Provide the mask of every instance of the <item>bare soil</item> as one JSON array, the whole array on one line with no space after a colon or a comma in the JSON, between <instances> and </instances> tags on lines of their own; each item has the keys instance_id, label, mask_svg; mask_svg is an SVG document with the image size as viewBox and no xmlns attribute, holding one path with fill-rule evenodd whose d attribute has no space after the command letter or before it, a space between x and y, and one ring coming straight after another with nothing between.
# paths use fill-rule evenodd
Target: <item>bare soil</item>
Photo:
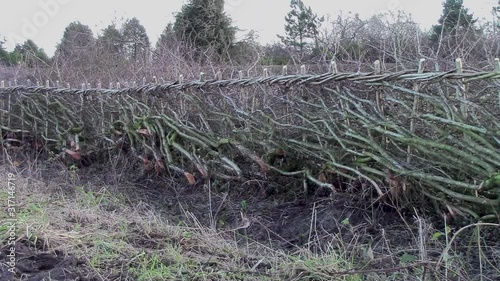
<instances>
[{"instance_id":1,"label":"bare soil","mask_svg":"<svg viewBox=\"0 0 500 281\"><path fill-rule=\"evenodd\" d=\"M41 280L72 280L91 281L100 279L90 277L92 271L86 266L84 261L80 260L73 256L68 256L62 252L50 253L45 252L41 249L29 241L22 239L16 243L16 273L14 274L10 271L8 266L2 263L0 266L1 281L16 280L43 281ZM0 253L0 260L6 261L10 251L7 247L3 247Z\"/></svg>"}]
</instances>

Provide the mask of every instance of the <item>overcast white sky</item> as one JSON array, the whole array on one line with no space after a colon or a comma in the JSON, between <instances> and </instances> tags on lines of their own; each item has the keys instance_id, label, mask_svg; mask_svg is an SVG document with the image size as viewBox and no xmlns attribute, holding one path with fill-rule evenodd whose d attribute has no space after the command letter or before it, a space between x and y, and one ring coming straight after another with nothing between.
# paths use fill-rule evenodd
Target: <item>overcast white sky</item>
<instances>
[{"instance_id":1,"label":"overcast white sky","mask_svg":"<svg viewBox=\"0 0 500 281\"><path fill-rule=\"evenodd\" d=\"M95 35L114 20L121 22L125 18L137 17L147 30L150 40L154 44L166 25L174 19L174 13L179 11L186 0L143 0L139 1L107 0L3 0L0 15L0 36L7 39L6 49L12 50L16 43L21 43L26 39L32 39L50 55L54 52L56 46L61 40L65 28L71 21L78 21L89 26L93 31ZM337 16L342 10L345 14L349 11L357 13L366 18L372 15L392 10L403 10L413 15L414 19L426 28L435 24L442 11L442 0L303 0L305 4L312 7L314 11L320 15L328 15ZM248 31L252 29L257 31L259 35L259 42L266 43L277 41L276 34L284 34L284 18L289 9L290 0L225 0L225 10L232 17L234 25ZM492 19L491 9L499 0L464 0L464 6L474 13L475 17Z\"/></svg>"}]
</instances>

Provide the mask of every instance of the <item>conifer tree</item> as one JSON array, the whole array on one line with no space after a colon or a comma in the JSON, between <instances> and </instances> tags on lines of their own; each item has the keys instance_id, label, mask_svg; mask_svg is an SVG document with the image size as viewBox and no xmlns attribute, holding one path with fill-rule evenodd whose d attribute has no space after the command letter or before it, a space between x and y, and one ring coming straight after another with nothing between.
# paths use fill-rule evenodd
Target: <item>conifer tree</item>
<instances>
[{"instance_id":1,"label":"conifer tree","mask_svg":"<svg viewBox=\"0 0 500 281\"><path fill-rule=\"evenodd\" d=\"M57 46L55 54L56 62L60 65L83 66L88 64L95 48L95 38L93 37L93 33L89 27L79 22L72 22L65 29L62 40Z\"/></svg>"},{"instance_id":2,"label":"conifer tree","mask_svg":"<svg viewBox=\"0 0 500 281\"><path fill-rule=\"evenodd\" d=\"M302 0L291 0L290 6L291 10L285 18L286 23L285 28L286 36L277 35L286 46L291 47L298 51L302 54L305 48L311 39L316 41L318 33L318 29L323 19L318 17L312 10L311 7L306 7Z\"/></svg>"},{"instance_id":3,"label":"conifer tree","mask_svg":"<svg viewBox=\"0 0 500 281\"><path fill-rule=\"evenodd\" d=\"M98 36L97 43L98 47L104 52L108 54L119 55L123 53L124 45L124 39L122 33L117 29L115 24L110 24L106 28L102 30L102 35Z\"/></svg>"},{"instance_id":4,"label":"conifer tree","mask_svg":"<svg viewBox=\"0 0 500 281\"><path fill-rule=\"evenodd\" d=\"M79 22L71 22L66 28L63 35L61 42L57 47L57 51L62 55L71 55L75 53L91 47L95 42L91 29L86 25L82 24Z\"/></svg>"},{"instance_id":5,"label":"conifer tree","mask_svg":"<svg viewBox=\"0 0 500 281\"><path fill-rule=\"evenodd\" d=\"M431 41L435 44L444 39L451 39L456 45L457 41L457 36L466 36L473 41L479 31L475 26L476 20L473 15L463 5L463 0L446 0L443 4L443 13L438 21L438 25L434 25L432 31Z\"/></svg>"},{"instance_id":6,"label":"conifer tree","mask_svg":"<svg viewBox=\"0 0 500 281\"><path fill-rule=\"evenodd\" d=\"M4 46L5 42L0 37L0 66L1 64L5 65L9 65L10 63L10 59L9 54L5 48Z\"/></svg>"},{"instance_id":7,"label":"conifer tree","mask_svg":"<svg viewBox=\"0 0 500 281\"><path fill-rule=\"evenodd\" d=\"M32 67L40 65L47 65L49 62L49 58L43 49L39 48L31 39L27 39L22 45L18 44L10 55L11 59L11 64L23 63L27 65L28 67Z\"/></svg>"},{"instance_id":8,"label":"conifer tree","mask_svg":"<svg viewBox=\"0 0 500 281\"><path fill-rule=\"evenodd\" d=\"M208 51L212 51L216 54L225 56L229 48L234 42L235 38L236 28L231 25L231 20L224 12L224 0L191 0L183 6L181 12L177 13L173 29L176 35L180 40L193 46L198 50L198 55L204 54Z\"/></svg>"},{"instance_id":9,"label":"conifer tree","mask_svg":"<svg viewBox=\"0 0 500 281\"><path fill-rule=\"evenodd\" d=\"M131 60L135 61L140 58L145 59L149 53L150 49L150 42L145 29L138 19L134 17L134 18L127 20L123 26L122 31L122 36L124 44L123 46L126 57Z\"/></svg>"}]
</instances>

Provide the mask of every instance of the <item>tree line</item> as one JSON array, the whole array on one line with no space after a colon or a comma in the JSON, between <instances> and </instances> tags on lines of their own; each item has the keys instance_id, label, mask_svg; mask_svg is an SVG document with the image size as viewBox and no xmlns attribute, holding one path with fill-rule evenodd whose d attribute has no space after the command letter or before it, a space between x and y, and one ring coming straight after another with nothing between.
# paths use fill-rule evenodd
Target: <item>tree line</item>
<instances>
[{"instance_id":1,"label":"tree line","mask_svg":"<svg viewBox=\"0 0 500 281\"><path fill-rule=\"evenodd\" d=\"M423 30L406 12L376 15L368 19L361 19L358 14L344 14L334 18L320 17L300 0L290 0L290 12L284 17L285 33L277 36L281 42L267 45L258 44L258 35L253 31L248 32L242 40L236 40L237 27L233 25L230 17L224 13L224 0L189 0L176 15L174 21L166 26L155 46L151 46L146 30L137 18L128 19L119 27L115 22L103 29L97 37L87 25L79 22L72 22L66 28L54 55L50 57L31 40L18 44L12 52L5 51L4 41L0 40L0 64L8 66L21 66L29 68L43 68L51 70L51 76L60 76L62 72L70 72L79 77L88 78L90 74L107 75L111 80L113 75L138 76L146 71L165 70L166 65L178 67L188 67L196 65L232 64L243 65L277 65L305 63L323 63L333 59L348 62L372 62L377 59L384 62L397 64L414 63L421 58L427 58L448 60L461 57L468 61L484 62L498 56L500 48L500 1L492 10L492 21L480 25L471 12L463 6L463 0L448 0L444 2L441 16L430 30Z\"/></svg>"}]
</instances>

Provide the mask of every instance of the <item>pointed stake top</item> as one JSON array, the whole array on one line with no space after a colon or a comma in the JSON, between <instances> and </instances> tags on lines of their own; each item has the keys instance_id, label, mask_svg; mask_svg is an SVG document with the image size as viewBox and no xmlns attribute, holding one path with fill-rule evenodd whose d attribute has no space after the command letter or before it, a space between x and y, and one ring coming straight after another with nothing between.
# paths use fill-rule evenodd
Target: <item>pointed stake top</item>
<instances>
[{"instance_id":1,"label":"pointed stake top","mask_svg":"<svg viewBox=\"0 0 500 281\"><path fill-rule=\"evenodd\" d=\"M461 58L456 58L455 62L456 62L457 73L463 73L463 63Z\"/></svg>"},{"instance_id":2,"label":"pointed stake top","mask_svg":"<svg viewBox=\"0 0 500 281\"><path fill-rule=\"evenodd\" d=\"M378 61L377 59L374 63L374 70L376 75L381 74L381 67L379 59Z\"/></svg>"},{"instance_id":3,"label":"pointed stake top","mask_svg":"<svg viewBox=\"0 0 500 281\"><path fill-rule=\"evenodd\" d=\"M334 74L338 73L337 65L335 61L333 59L330 64L330 71Z\"/></svg>"},{"instance_id":4,"label":"pointed stake top","mask_svg":"<svg viewBox=\"0 0 500 281\"><path fill-rule=\"evenodd\" d=\"M418 73L423 73L425 68L425 60L426 59L422 58L419 60L418 69Z\"/></svg>"}]
</instances>

